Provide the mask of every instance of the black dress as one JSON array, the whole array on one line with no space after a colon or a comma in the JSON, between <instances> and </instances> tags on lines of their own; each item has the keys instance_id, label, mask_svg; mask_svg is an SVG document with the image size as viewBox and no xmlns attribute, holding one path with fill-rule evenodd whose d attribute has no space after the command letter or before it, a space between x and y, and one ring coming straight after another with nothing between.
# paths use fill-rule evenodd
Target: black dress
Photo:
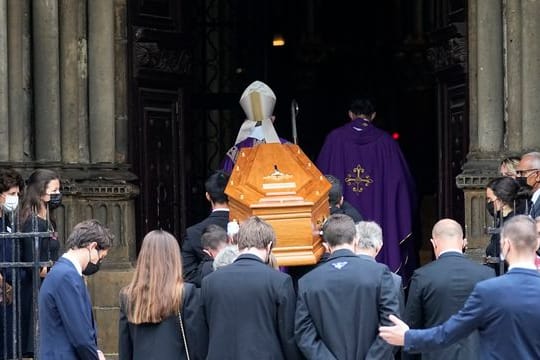
<instances>
[{"instance_id":1,"label":"black dress","mask_svg":"<svg viewBox=\"0 0 540 360\"><path fill-rule=\"evenodd\" d=\"M33 292L33 274L31 268L27 268L22 272L21 287L21 310L22 348L23 354L28 356L33 354L34 348L34 331ZM41 262L52 260L53 262L57 260L59 256L59 242L52 222L41 218L33 214L25 222L22 226L22 232L52 232L52 237L39 238L39 257ZM34 241L33 237L23 238L21 253L21 260L24 262L30 262L34 261L33 253ZM41 286L42 278L38 279L39 286Z\"/></svg>"},{"instance_id":2,"label":"black dress","mask_svg":"<svg viewBox=\"0 0 540 360\"><path fill-rule=\"evenodd\" d=\"M500 264L499 260L500 258L500 232L504 223L517 214L513 211L502 218L498 217L495 218L494 226L490 228L491 235L489 244L486 249L486 255L488 258L487 265L491 267L495 270L497 276L501 275ZM507 268L506 264L504 272L505 272Z\"/></svg>"}]
</instances>

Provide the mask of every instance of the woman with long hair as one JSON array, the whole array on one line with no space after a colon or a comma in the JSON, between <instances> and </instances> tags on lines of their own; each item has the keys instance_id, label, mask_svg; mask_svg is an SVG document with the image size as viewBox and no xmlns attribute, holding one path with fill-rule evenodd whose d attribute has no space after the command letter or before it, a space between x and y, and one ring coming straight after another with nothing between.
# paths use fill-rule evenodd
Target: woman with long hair
<instances>
[{"instance_id":1,"label":"woman with long hair","mask_svg":"<svg viewBox=\"0 0 540 360\"><path fill-rule=\"evenodd\" d=\"M502 273L500 263L500 230L505 222L515 215L526 213L527 206L528 190L522 188L514 178L507 176L503 176L491 180L486 187L486 209L493 219L493 226L489 228L490 237L490 241L486 249L486 260L487 264L494 268L498 276Z\"/></svg>"},{"instance_id":2,"label":"woman with long hair","mask_svg":"<svg viewBox=\"0 0 540 360\"><path fill-rule=\"evenodd\" d=\"M169 232L156 230L147 234L143 241L131 283L120 292L119 347L119 360L185 359L204 359L206 355L207 340L206 329L198 291L195 286L183 281L181 255L177 240Z\"/></svg>"},{"instance_id":3,"label":"woman with long hair","mask_svg":"<svg viewBox=\"0 0 540 360\"><path fill-rule=\"evenodd\" d=\"M39 261L44 262L54 262L58 259L60 247L53 215L53 210L59 207L62 199L60 178L56 172L48 169L37 169L29 176L20 206L19 215L22 232L50 232L51 236L39 238ZM22 351L25 356L32 358L34 346L33 277L33 271L28 267L23 273L21 284L21 317L22 339ZM25 262L34 262L34 237L23 238L21 245L21 260ZM40 284L50 268L45 266L40 269L38 280Z\"/></svg>"}]
</instances>

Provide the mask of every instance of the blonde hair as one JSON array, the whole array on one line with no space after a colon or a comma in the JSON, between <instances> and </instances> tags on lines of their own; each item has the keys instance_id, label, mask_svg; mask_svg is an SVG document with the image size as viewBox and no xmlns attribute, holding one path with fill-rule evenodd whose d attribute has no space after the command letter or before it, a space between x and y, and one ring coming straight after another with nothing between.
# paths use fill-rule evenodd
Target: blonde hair
<instances>
[{"instance_id":1,"label":"blonde hair","mask_svg":"<svg viewBox=\"0 0 540 360\"><path fill-rule=\"evenodd\" d=\"M181 310L183 290L182 264L180 250L178 243L174 236L165 231L155 230L147 234L143 240L137 263L131 283L122 291L127 303L127 315L129 322L134 324L149 323L158 323Z\"/></svg>"}]
</instances>

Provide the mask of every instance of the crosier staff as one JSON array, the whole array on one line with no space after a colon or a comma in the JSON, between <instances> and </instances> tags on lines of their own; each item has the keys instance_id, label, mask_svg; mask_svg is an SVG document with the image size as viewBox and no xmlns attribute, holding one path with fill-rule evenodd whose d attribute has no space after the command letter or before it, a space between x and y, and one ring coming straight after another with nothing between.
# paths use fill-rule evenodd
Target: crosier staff
<instances>
[{"instance_id":1,"label":"crosier staff","mask_svg":"<svg viewBox=\"0 0 540 360\"><path fill-rule=\"evenodd\" d=\"M292 132L293 143L298 145L298 140L296 122L296 117L299 111L299 107L297 102L294 98L291 103L291 112Z\"/></svg>"}]
</instances>

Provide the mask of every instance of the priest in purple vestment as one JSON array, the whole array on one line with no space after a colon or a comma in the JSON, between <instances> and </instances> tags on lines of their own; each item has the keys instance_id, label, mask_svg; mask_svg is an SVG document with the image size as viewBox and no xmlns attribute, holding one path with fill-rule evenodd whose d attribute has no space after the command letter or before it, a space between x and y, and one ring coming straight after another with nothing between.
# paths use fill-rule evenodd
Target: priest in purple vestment
<instances>
[{"instance_id":1,"label":"priest in purple vestment","mask_svg":"<svg viewBox=\"0 0 540 360\"><path fill-rule=\"evenodd\" d=\"M230 174L233 168L241 149L248 147L252 147L262 143L287 143L287 141L278 137L273 125L274 118L272 114L276 101L276 97L273 91L264 83L259 81L255 81L246 88L240 99L240 103L247 117L240 129L234 146L229 149L219 168Z\"/></svg>"},{"instance_id":2,"label":"priest in purple vestment","mask_svg":"<svg viewBox=\"0 0 540 360\"><path fill-rule=\"evenodd\" d=\"M411 236L413 224L413 215L416 205L414 183L406 162L398 144L388 133L375 127L372 122L375 116L375 108L368 99L357 99L352 102L349 111L350 122L334 130L328 135L317 159L317 165L321 172L335 176L342 182L344 199L350 203L363 215L364 219L377 222L383 228L384 246L376 259L388 265L391 270L403 276L405 285L417 264L416 250Z\"/></svg>"}]
</instances>

